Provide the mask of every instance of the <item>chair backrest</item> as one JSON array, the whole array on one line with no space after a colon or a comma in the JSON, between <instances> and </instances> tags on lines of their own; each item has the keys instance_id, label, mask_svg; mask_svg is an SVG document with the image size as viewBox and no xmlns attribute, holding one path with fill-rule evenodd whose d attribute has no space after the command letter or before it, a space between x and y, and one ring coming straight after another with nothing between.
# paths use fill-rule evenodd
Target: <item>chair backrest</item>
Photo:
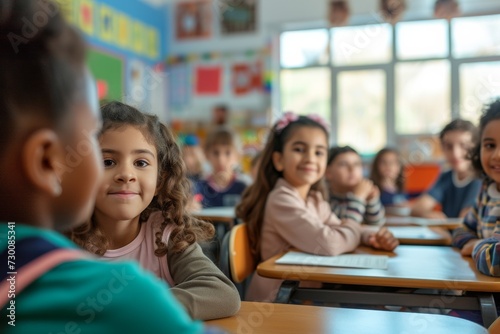
<instances>
[{"instance_id":1,"label":"chair backrest","mask_svg":"<svg viewBox=\"0 0 500 334\"><path fill-rule=\"evenodd\" d=\"M241 283L255 270L256 264L251 252L250 242L248 236L248 229L247 224L243 223L235 225L229 232L227 232L222 241L219 262L219 266L221 270L229 279L236 284Z\"/></svg>"},{"instance_id":2,"label":"chair backrest","mask_svg":"<svg viewBox=\"0 0 500 334\"><path fill-rule=\"evenodd\" d=\"M248 235L248 229L247 224L243 223L235 226L230 230L229 247L229 264L232 280L236 283L241 283L250 275L254 272L256 265L255 259L252 255L250 243Z\"/></svg>"}]
</instances>

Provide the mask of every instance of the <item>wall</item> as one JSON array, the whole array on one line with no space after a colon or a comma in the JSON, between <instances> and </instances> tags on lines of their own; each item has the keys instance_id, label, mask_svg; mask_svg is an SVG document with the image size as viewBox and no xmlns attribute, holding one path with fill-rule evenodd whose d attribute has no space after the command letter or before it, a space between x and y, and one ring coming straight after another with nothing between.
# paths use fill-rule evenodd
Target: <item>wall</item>
<instances>
[{"instance_id":1,"label":"wall","mask_svg":"<svg viewBox=\"0 0 500 334\"><path fill-rule=\"evenodd\" d=\"M166 94L166 81L163 74L164 70L163 62L167 54L167 42L166 31L168 26L167 15L167 6L154 7L137 0L58 0L64 15L82 31L90 46L88 62L91 71L96 79L100 98L106 100L121 100L138 107L144 111L153 112L165 119L166 111L166 102L164 98Z\"/></svg>"},{"instance_id":2,"label":"wall","mask_svg":"<svg viewBox=\"0 0 500 334\"><path fill-rule=\"evenodd\" d=\"M220 14L218 1L211 2L214 18L212 26L213 34L211 38L185 41L178 41L175 37L175 5L176 1L169 1L168 22L171 22L168 31L169 55L178 55L201 54L215 52L229 52L237 50L259 50L271 44L273 36L277 36L280 31L286 29L298 29L314 27L322 27L326 26L325 17L328 0L259 0L257 9L258 13L257 17L258 27L256 33L246 34L240 34L230 37L220 35L218 18ZM190 119L208 119L211 106L219 102L228 102L232 109L240 110L251 109L264 111L270 108L270 96L266 94L254 94L241 98L236 98L229 93L230 75L226 67L224 72L225 90L219 97L191 97L191 101L182 108L170 111L173 118ZM369 22L379 22L378 7L378 0L350 0L351 16L350 24L357 24ZM463 15L482 14L493 12L500 12L500 0L459 0ZM434 0L407 0L407 9L402 20L432 18ZM222 60L205 61L194 62L194 66L201 63L223 64ZM193 86L192 68L187 67L187 71L191 73L189 84Z\"/></svg>"}]
</instances>

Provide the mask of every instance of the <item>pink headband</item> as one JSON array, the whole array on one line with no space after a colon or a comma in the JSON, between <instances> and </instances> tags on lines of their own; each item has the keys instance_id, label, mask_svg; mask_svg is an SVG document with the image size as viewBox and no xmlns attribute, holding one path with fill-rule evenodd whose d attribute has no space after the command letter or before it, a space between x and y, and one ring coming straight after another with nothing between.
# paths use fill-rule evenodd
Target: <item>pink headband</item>
<instances>
[{"instance_id":1,"label":"pink headband","mask_svg":"<svg viewBox=\"0 0 500 334\"><path fill-rule=\"evenodd\" d=\"M276 132L279 133L284 129L291 123L295 122L299 119L299 115L289 111L288 111L283 114L283 115L277 122L275 128ZM316 122L322 126L325 130L328 134L329 132L330 126L327 121L320 116L316 114L310 114L305 116L306 117Z\"/></svg>"}]
</instances>

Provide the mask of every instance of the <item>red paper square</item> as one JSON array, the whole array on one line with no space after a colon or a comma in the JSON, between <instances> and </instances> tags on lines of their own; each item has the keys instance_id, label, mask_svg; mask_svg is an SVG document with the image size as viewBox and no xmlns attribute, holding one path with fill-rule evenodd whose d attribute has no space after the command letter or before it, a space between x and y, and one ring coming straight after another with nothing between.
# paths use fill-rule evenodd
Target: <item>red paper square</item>
<instances>
[{"instance_id":1,"label":"red paper square","mask_svg":"<svg viewBox=\"0 0 500 334\"><path fill-rule=\"evenodd\" d=\"M212 67L198 67L196 70L196 80L195 91L197 95L219 95L221 92L221 80L222 68L219 66L214 66Z\"/></svg>"}]
</instances>

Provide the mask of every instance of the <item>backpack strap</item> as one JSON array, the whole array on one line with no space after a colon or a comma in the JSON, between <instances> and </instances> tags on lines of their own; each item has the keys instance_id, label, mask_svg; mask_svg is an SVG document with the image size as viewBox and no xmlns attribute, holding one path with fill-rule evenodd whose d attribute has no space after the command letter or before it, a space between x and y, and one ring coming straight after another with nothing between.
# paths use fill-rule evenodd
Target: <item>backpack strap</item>
<instances>
[{"instance_id":1,"label":"backpack strap","mask_svg":"<svg viewBox=\"0 0 500 334\"><path fill-rule=\"evenodd\" d=\"M29 237L16 242L15 247L15 265L9 269L8 255L9 249L5 249L0 255L1 266L3 270L0 273L0 310L9 302L9 291L13 283L16 288L13 292L16 296L34 281L48 271L60 264L65 262L88 257L82 250L63 248L55 245L43 238L39 237Z\"/></svg>"}]
</instances>

